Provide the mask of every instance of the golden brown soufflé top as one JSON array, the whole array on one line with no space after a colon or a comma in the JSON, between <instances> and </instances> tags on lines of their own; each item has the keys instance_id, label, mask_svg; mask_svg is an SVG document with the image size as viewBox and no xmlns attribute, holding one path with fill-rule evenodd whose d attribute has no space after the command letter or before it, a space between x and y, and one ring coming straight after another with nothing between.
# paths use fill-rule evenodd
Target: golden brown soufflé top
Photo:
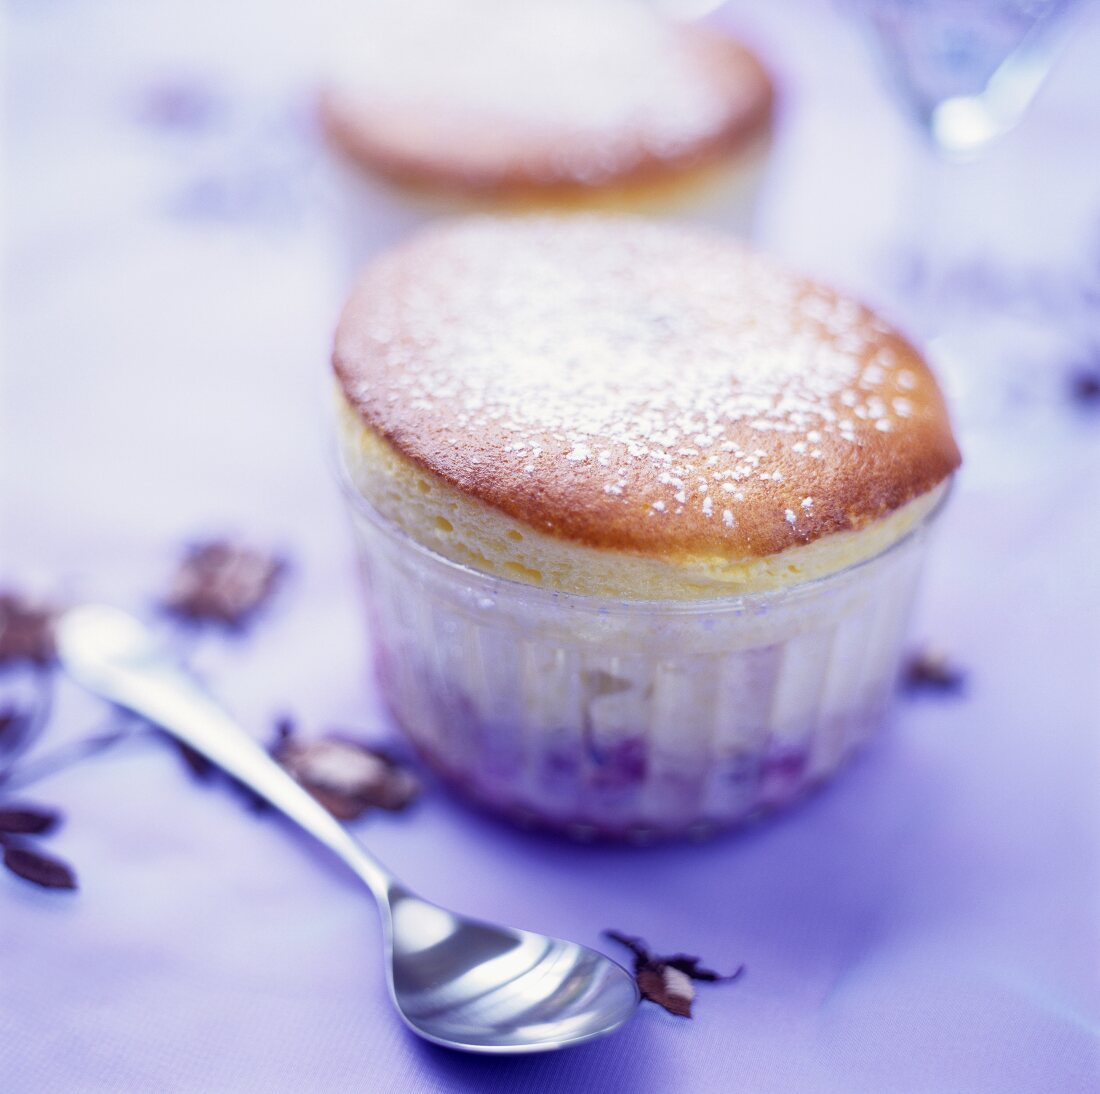
<instances>
[{"instance_id":1,"label":"golden brown souffl\u00e9 top","mask_svg":"<svg viewBox=\"0 0 1100 1094\"><path fill-rule=\"evenodd\" d=\"M773 86L760 62L747 48L715 29L672 22L636 0L387 0L369 27L346 38L346 62L339 64L321 101L321 121L332 144L365 168L403 183L505 197L568 195L598 186L656 181L717 161L754 142L768 131L772 114Z\"/></svg>"},{"instance_id":2,"label":"golden brown souffl\u00e9 top","mask_svg":"<svg viewBox=\"0 0 1100 1094\"><path fill-rule=\"evenodd\" d=\"M673 224L623 217L474 218L438 224L376 261L361 280L341 317L333 361L344 394L367 426L413 463L437 474L459 491L543 532L584 544L662 557L710 553L726 557L760 557L875 521L937 486L958 466L960 459L939 387L918 352L896 331L856 301L788 271L723 236Z\"/></svg>"}]
</instances>

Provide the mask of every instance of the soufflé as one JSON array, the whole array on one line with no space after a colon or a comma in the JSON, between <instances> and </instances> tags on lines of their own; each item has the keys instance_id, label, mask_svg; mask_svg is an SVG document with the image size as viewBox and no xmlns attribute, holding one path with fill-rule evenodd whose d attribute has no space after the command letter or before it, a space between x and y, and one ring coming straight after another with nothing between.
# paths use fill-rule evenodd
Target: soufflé
<instances>
[{"instance_id":1,"label":"souffl\u00e9","mask_svg":"<svg viewBox=\"0 0 1100 1094\"><path fill-rule=\"evenodd\" d=\"M423 222L443 214L560 209L629 211L700 218L728 230L747 232L771 143L775 95L771 77L751 49L712 26L675 22L638 0L384 0L361 9L362 28L346 27L319 108L331 159L343 241L352 262L361 261Z\"/></svg>"},{"instance_id":2,"label":"souffl\u00e9","mask_svg":"<svg viewBox=\"0 0 1100 1094\"><path fill-rule=\"evenodd\" d=\"M367 580L376 666L384 695L410 738L439 771L477 800L519 819L587 836L645 837L728 826L794 800L833 774L883 719L888 707L928 528L960 459L940 390L914 346L867 308L715 233L629 217L469 218L440 224L384 255L363 275L339 323L334 354L343 471Z\"/></svg>"}]
</instances>

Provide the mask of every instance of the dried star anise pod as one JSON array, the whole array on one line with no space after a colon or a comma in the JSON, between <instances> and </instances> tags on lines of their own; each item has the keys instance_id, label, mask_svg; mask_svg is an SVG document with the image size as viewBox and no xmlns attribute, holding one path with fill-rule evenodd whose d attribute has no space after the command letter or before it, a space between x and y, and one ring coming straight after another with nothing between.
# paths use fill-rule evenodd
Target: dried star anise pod
<instances>
[{"instance_id":1,"label":"dried star anise pod","mask_svg":"<svg viewBox=\"0 0 1100 1094\"><path fill-rule=\"evenodd\" d=\"M661 1006L668 1012L681 1017L691 1018L695 991L694 982L728 982L738 979L745 971L743 964L730 975L723 975L702 966L698 957L681 953L663 956L651 953L643 939L612 930L603 932L609 938L628 948L634 956L634 974L639 990L643 997Z\"/></svg>"},{"instance_id":2,"label":"dried star anise pod","mask_svg":"<svg viewBox=\"0 0 1100 1094\"><path fill-rule=\"evenodd\" d=\"M25 662L42 667L52 664L56 656L53 627L57 612L55 607L43 602L29 599L15 592L0 592L0 667L21 662Z\"/></svg>"},{"instance_id":3,"label":"dried star anise pod","mask_svg":"<svg viewBox=\"0 0 1100 1094\"><path fill-rule=\"evenodd\" d=\"M933 692L943 694L959 694L966 684L966 673L943 652L935 649L924 649L911 656L904 667L901 678L901 688L907 692Z\"/></svg>"},{"instance_id":4,"label":"dried star anise pod","mask_svg":"<svg viewBox=\"0 0 1100 1094\"><path fill-rule=\"evenodd\" d=\"M173 577L163 606L171 613L190 622L215 622L234 629L242 629L269 600L286 568L286 562L275 554L238 545L222 540L194 544L187 549Z\"/></svg>"},{"instance_id":5,"label":"dried star anise pod","mask_svg":"<svg viewBox=\"0 0 1100 1094\"><path fill-rule=\"evenodd\" d=\"M355 739L338 734L331 734L319 739L303 741L296 738L291 723L285 721L280 725L279 738L272 750L272 755L291 775L337 818L346 821L355 819L371 808L399 811L409 805L419 793L420 785L414 774L392 756Z\"/></svg>"}]
</instances>

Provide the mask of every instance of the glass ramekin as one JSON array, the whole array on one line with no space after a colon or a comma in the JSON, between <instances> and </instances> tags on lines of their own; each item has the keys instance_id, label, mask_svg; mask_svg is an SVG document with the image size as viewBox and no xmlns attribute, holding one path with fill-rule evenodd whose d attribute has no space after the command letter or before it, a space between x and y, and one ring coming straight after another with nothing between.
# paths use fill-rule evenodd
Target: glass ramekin
<instances>
[{"instance_id":1,"label":"glass ramekin","mask_svg":"<svg viewBox=\"0 0 1100 1094\"><path fill-rule=\"evenodd\" d=\"M684 176L657 183L592 188L591 193L568 199L509 199L432 190L392 182L353 163L344 153L329 147L323 182L339 252L336 258L351 281L372 258L426 224L439 218L490 213L500 214L621 212L626 214L670 216L711 226L749 240L764 187L772 139L769 133L725 162L684 172Z\"/></svg>"},{"instance_id":2,"label":"glass ramekin","mask_svg":"<svg viewBox=\"0 0 1100 1094\"><path fill-rule=\"evenodd\" d=\"M404 731L430 765L469 798L523 824L553 828L581 838L647 839L730 828L796 801L832 776L882 723L890 706L908 617L935 509L883 552L833 574L784 589L699 601L624 601L554 591L482 573L431 552L384 518L344 480L367 593L375 669L382 694Z\"/></svg>"}]
</instances>

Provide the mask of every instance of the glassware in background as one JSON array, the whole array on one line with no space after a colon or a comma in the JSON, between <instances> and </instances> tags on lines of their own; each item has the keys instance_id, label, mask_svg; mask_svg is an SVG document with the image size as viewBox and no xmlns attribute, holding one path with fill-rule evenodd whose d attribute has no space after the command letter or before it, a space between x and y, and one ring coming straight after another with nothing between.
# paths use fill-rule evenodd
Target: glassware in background
<instances>
[{"instance_id":1,"label":"glassware in background","mask_svg":"<svg viewBox=\"0 0 1100 1094\"><path fill-rule=\"evenodd\" d=\"M966 157L980 153L988 143L1015 128L1053 65L1062 37L1055 32L1061 16L1077 5L1077 0L848 0L847 8L862 19L870 29L898 98L931 140L936 151L944 157Z\"/></svg>"},{"instance_id":2,"label":"glassware in background","mask_svg":"<svg viewBox=\"0 0 1100 1094\"><path fill-rule=\"evenodd\" d=\"M1017 127L1049 74L1067 37L1069 11L1082 6L1078 0L842 0L842 9L861 23L900 108L914 121L925 142L917 152L907 213L909 241L902 241L895 288L898 314L924 343L942 375L963 427L990 423L1012 408L1048 401L1057 379L1049 359L1068 350L1050 343L1051 305L1071 307L1069 300L1052 301L1051 279L1041 267L1045 257L1034 250L1007 258L988 231L1042 234L1031 224L1013 224L1000 197L1020 182L1005 171L994 178L982 163L990 146ZM990 198L987 206L973 184L976 171ZM1041 217L1046 211L1038 199L1030 211Z\"/></svg>"}]
</instances>

